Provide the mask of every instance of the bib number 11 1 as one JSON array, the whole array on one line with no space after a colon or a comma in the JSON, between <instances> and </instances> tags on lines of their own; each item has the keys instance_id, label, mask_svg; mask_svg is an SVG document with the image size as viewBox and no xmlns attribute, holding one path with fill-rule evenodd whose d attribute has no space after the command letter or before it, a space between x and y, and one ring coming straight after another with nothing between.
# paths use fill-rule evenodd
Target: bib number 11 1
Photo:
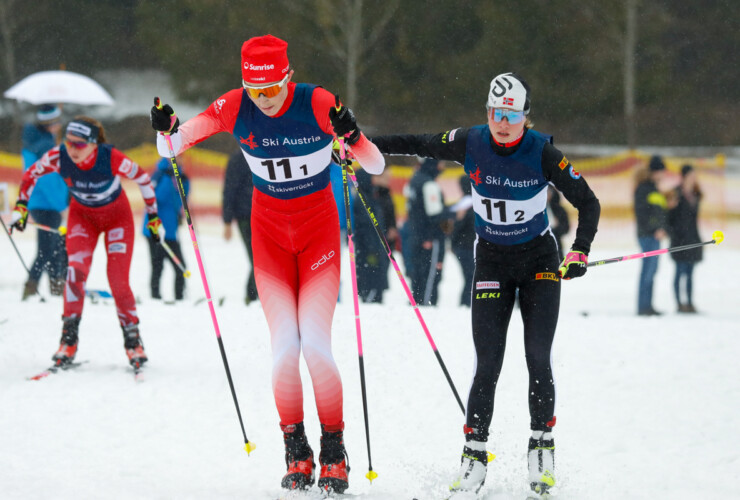
<instances>
[{"instance_id":1,"label":"bib number 11 1","mask_svg":"<svg viewBox=\"0 0 740 500\"><path fill-rule=\"evenodd\" d=\"M266 160L261 162L262 165L266 167L268 174L270 180L277 180L276 171L276 167L282 167L285 180L286 179L290 179L293 177L290 163L290 159L286 158L275 162L272 160ZM303 175L306 176L308 175L308 168L305 164L298 168L303 171Z\"/></svg>"}]
</instances>

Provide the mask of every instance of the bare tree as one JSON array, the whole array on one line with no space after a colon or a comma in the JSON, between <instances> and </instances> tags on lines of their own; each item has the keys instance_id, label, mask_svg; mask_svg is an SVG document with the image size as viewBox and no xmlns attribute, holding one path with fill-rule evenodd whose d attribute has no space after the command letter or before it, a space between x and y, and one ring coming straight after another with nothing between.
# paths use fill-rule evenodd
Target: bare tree
<instances>
[{"instance_id":1,"label":"bare tree","mask_svg":"<svg viewBox=\"0 0 740 500\"><path fill-rule=\"evenodd\" d=\"M627 144L630 149L634 149L636 145L635 100L635 53L637 41L637 18L636 14L637 4L637 0L627 0L625 4L626 6L626 21L624 49L624 115Z\"/></svg>"},{"instance_id":2,"label":"bare tree","mask_svg":"<svg viewBox=\"0 0 740 500\"><path fill-rule=\"evenodd\" d=\"M393 0L382 2L382 11L366 25L363 21L364 0L316 0L312 2L296 2L292 0L283 0L283 6L289 11L313 23L322 27L323 39L309 42L316 48L324 50L329 49L334 55L338 63L337 69L345 73L346 83L345 95L342 101L356 107L360 98L358 81L367 68L363 63L369 54L398 9L401 0Z\"/></svg>"},{"instance_id":3,"label":"bare tree","mask_svg":"<svg viewBox=\"0 0 740 500\"><path fill-rule=\"evenodd\" d=\"M21 0L0 0L0 39L2 43L0 50L0 57L2 57L2 69L5 74L5 78L0 80L8 82L12 85L17 79L14 39L16 24L14 21L13 14L18 12L17 7ZM10 106L10 113L14 118L15 122L20 123L21 119L20 112L20 108L14 99L7 105L4 101L2 105L5 109ZM17 127L13 127L11 132L10 143L17 143L19 139Z\"/></svg>"}]
</instances>

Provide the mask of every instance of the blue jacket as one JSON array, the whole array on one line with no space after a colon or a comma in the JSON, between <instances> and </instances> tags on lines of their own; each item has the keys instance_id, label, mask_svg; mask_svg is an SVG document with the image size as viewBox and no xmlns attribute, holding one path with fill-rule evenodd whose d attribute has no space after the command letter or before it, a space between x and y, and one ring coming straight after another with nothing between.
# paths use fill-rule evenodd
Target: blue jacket
<instances>
[{"instance_id":1,"label":"blue jacket","mask_svg":"<svg viewBox=\"0 0 740 500\"><path fill-rule=\"evenodd\" d=\"M69 204L69 195L66 183L58 173L50 173L38 179L31 195L28 205L28 210L51 210L60 212L66 209ZM43 127L33 124L28 124L23 128L22 139L22 155L24 172L50 149L55 147L54 136Z\"/></svg>"},{"instance_id":2,"label":"blue jacket","mask_svg":"<svg viewBox=\"0 0 740 500\"><path fill-rule=\"evenodd\" d=\"M177 241L177 230L180 220L180 213L182 209L182 205L171 165L169 159L162 158L157 165L157 170L152 174L151 179L155 189L155 194L157 202L158 213L165 231L165 241ZM187 197L189 191L189 179L180 171L184 189ZM145 215L143 222L143 227L142 234L149 238L150 233L146 226L148 219Z\"/></svg>"}]
</instances>

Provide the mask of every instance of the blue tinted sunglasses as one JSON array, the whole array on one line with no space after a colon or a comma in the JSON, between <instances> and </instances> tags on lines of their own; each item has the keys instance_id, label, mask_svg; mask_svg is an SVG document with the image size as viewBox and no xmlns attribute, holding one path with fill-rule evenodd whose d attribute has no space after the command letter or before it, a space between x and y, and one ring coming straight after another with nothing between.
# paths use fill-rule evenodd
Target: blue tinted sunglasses
<instances>
[{"instance_id":1,"label":"blue tinted sunglasses","mask_svg":"<svg viewBox=\"0 0 740 500\"><path fill-rule=\"evenodd\" d=\"M489 110L493 117L494 122L501 122L505 117L509 124L517 124L523 121L525 116L524 111L516 111L508 109L502 108L494 108Z\"/></svg>"}]
</instances>

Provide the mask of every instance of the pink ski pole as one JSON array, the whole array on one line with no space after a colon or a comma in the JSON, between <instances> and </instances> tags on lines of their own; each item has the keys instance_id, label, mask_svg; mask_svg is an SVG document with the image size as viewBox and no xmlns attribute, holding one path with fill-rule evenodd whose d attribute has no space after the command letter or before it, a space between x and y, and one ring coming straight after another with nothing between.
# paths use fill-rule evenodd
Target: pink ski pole
<instances>
[{"instance_id":1,"label":"pink ski pole","mask_svg":"<svg viewBox=\"0 0 740 500\"><path fill-rule=\"evenodd\" d=\"M349 196L349 188L347 180L348 170L345 151L344 137L338 136L340 147L340 164L342 168L343 188L349 253L356 329L361 387L361 391L364 415L366 442L368 453L368 472L366 476L371 483L378 476L372 467L371 451L370 446L367 398L362 341L359 308L359 299L356 272L355 259L355 254L351 221L351 217ZM336 96L336 111L340 111L340 101L338 96Z\"/></svg>"},{"instance_id":2,"label":"pink ski pole","mask_svg":"<svg viewBox=\"0 0 740 500\"><path fill-rule=\"evenodd\" d=\"M220 350L221 355L233 399L244 439L245 445L245 449L249 455L257 446L248 440L245 430L228 362L217 319L204 268L187 201L185 191L176 161L174 149L171 140L170 134L166 132L163 134L168 146L171 165L173 169L176 181L176 185L180 196L200 273L204 290L209 307L212 320ZM154 104L158 109L162 109L163 105L158 97L154 97Z\"/></svg>"},{"instance_id":3,"label":"pink ski pole","mask_svg":"<svg viewBox=\"0 0 740 500\"><path fill-rule=\"evenodd\" d=\"M588 263L587 267L597 266L624 261L646 258L663 254L677 252L712 244L716 244L718 245L725 239L722 231L717 230L712 233L713 239L709 241L667 248L646 252L595 261Z\"/></svg>"}]
</instances>

